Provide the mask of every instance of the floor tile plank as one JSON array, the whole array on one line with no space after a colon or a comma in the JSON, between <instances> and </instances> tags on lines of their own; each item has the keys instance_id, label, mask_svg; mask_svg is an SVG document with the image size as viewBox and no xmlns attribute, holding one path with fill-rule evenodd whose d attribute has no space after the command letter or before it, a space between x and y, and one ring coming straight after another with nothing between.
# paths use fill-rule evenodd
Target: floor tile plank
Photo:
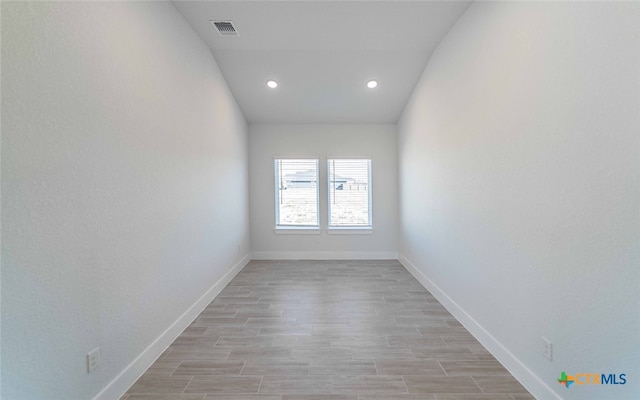
<instances>
[{"instance_id":1,"label":"floor tile plank","mask_svg":"<svg viewBox=\"0 0 640 400\"><path fill-rule=\"evenodd\" d=\"M185 388L184 393L187 394L199 393L208 394L257 394L262 377L238 377L232 376L221 379L211 379L199 377L194 377Z\"/></svg>"}]
</instances>

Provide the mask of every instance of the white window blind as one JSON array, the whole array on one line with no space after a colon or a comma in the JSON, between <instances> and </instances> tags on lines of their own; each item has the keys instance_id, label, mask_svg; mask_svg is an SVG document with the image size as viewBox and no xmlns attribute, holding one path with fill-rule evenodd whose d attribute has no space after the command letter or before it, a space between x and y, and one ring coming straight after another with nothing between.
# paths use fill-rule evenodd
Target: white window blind
<instances>
[{"instance_id":1,"label":"white window blind","mask_svg":"<svg viewBox=\"0 0 640 400\"><path fill-rule=\"evenodd\" d=\"M275 159L275 168L276 220L276 228L319 227L318 210L318 159Z\"/></svg>"},{"instance_id":2,"label":"white window blind","mask_svg":"<svg viewBox=\"0 0 640 400\"><path fill-rule=\"evenodd\" d=\"M372 227L371 184L371 159L328 159L328 195L329 227L349 227L368 228Z\"/></svg>"}]
</instances>

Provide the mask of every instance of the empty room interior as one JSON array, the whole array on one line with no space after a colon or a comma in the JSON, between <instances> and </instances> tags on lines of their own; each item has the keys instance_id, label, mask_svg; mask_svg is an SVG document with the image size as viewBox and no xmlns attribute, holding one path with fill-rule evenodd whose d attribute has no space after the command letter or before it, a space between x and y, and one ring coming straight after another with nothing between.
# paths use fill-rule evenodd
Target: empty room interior
<instances>
[{"instance_id":1,"label":"empty room interior","mask_svg":"<svg viewBox=\"0 0 640 400\"><path fill-rule=\"evenodd\" d=\"M1 252L0 399L13 400L631 400L640 398L640 2L414 1L229 1L1 2Z\"/></svg>"}]
</instances>

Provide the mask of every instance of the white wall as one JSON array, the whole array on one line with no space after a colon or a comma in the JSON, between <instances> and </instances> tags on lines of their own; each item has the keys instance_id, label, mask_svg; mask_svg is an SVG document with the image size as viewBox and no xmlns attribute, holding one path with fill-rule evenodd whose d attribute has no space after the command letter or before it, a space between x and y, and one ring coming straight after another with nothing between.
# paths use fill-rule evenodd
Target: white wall
<instances>
[{"instance_id":1,"label":"white wall","mask_svg":"<svg viewBox=\"0 0 640 400\"><path fill-rule=\"evenodd\" d=\"M396 240L397 234L397 192L396 125L308 125L286 124L251 124L249 130L251 245L254 258L280 259L285 258L323 259L376 258L397 258ZM327 210L326 159L332 157L370 157L372 161L373 219L374 235L327 235ZM320 176L320 217L321 233L317 235L289 235L275 234L274 157L297 157L314 156L319 158Z\"/></svg>"},{"instance_id":2,"label":"white wall","mask_svg":"<svg viewBox=\"0 0 640 400\"><path fill-rule=\"evenodd\" d=\"M103 398L113 398L141 367L139 359L134 369L124 370L142 353L147 363L176 330L170 331L150 350L143 352L156 339L187 310L249 252L248 221L247 126L211 54L170 2L79 3L2 2L2 371L3 399L90 399L120 373L125 372ZM86 373L85 353L100 345L103 363L91 374Z\"/></svg>"},{"instance_id":3,"label":"white wall","mask_svg":"<svg viewBox=\"0 0 640 400\"><path fill-rule=\"evenodd\" d=\"M640 333L640 207L640 3L475 2L433 54L399 124L401 260L420 276L540 399L640 399ZM569 390L555 382L561 373L628 373L626 386L572 386ZM542 357L540 335L554 342L555 359L551 362Z\"/></svg>"}]
</instances>

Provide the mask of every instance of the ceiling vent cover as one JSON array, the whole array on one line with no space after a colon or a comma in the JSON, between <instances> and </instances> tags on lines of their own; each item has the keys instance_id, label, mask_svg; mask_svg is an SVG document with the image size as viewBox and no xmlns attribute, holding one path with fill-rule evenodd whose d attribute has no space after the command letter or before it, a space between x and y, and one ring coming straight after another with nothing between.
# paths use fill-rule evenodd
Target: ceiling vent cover
<instances>
[{"instance_id":1,"label":"ceiling vent cover","mask_svg":"<svg viewBox=\"0 0 640 400\"><path fill-rule=\"evenodd\" d=\"M232 21L210 21L215 27L218 32L221 36L239 36L239 34L234 26Z\"/></svg>"}]
</instances>

